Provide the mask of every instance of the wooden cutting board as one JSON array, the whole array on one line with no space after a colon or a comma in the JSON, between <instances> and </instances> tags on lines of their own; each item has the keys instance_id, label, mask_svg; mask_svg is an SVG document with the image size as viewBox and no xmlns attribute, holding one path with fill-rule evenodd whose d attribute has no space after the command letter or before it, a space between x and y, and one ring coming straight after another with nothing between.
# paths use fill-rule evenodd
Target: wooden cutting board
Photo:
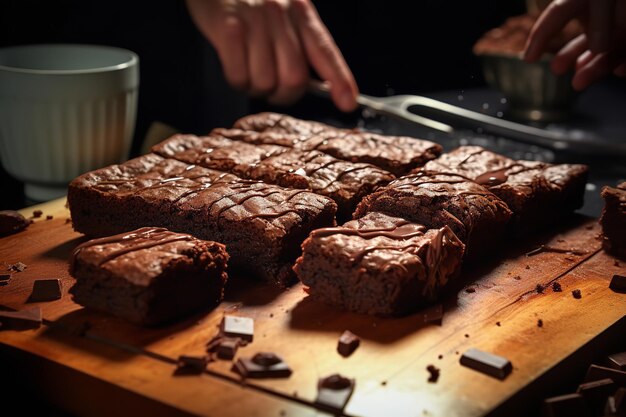
<instances>
[{"instance_id":1,"label":"wooden cutting board","mask_svg":"<svg viewBox=\"0 0 626 417\"><path fill-rule=\"evenodd\" d=\"M231 277L225 301L213 311L205 311L172 326L155 329L141 328L76 305L67 291L73 282L66 269L69 254L84 238L72 230L64 198L22 211L29 217L37 207L45 213L25 231L0 239L0 261L4 268L18 261L29 265L25 271L14 274L8 285L0 287L0 304L15 310L39 304L47 324L38 330L0 332L0 350L7 361L38 386L41 394L76 415L174 415L241 416L325 415L312 407L318 378L337 372L356 379L356 389L345 410L345 415L372 416L454 416L513 415L535 409L543 397L560 392L563 383L580 380L594 356L623 341L626 328L626 295L613 292L607 287L613 274L626 272L626 266L600 250L597 219L576 217L561 229L528 241L511 240L507 249L478 265L465 267L458 288L445 299L442 323L425 323L423 312L399 319L384 319L342 312L310 301L300 284L282 292L242 277ZM253 381L241 385L228 360L211 363L207 374L192 376L174 376L176 358L183 354L203 354L205 343L215 335L224 312L255 318L255 342L239 350L238 357L249 356L264 350L280 354L293 370L291 378ZM503 382L459 365L460 355L471 346L507 357L513 363L514 371ZM63 283L63 299L51 302L27 303L34 279L59 277ZM338 336L347 328L361 337L361 346L347 359L336 353ZM528 252L542 245L569 250L573 253L545 251L527 257ZM430 363L442 371L436 384L427 382ZM554 292L551 283L559 282L563 292ZM572 297L573 289L581 289L582 299ZM540 294L538 284L545 288Z\"/></svg>"}]
</instances>

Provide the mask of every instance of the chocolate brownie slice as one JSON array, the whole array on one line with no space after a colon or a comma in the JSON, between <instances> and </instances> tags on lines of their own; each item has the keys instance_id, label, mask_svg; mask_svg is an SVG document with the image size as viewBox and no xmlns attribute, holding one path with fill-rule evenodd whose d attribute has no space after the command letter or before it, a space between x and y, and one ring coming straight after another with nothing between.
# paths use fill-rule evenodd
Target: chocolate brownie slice
<instances>
[{"instance_id":1,"label":"chocolate brownie slice","mask_svg":"<svg viewBox=\"0 0 626 417\"><path fill-rule=\"evenodd\" d=\"M622 182L615 187L604 186L601 192L601 195L605 203L599 222L602 227L602 240L603 248L608 252L622 259L626 260L626 182Z\"/></svg>"},{"instance_id":2,"label":"chocolate brownie slice","mask_svg":"<svg viewBox=\"0 0 626 417\"><path fill-rule=\"evenodd\" d=\"M165 227L173 231L189 233L201 239L217 241L226 244L230 257L230 267L281 285L287 285L295 278L290 266L299 254L299 246L312 229L335 225L336 204L330 199L304 190L295 190L242 179L230 174L148 154L122 164L111 166L82 175L71 182L68 192L68 201L74 227L77 231L93 236L104 236L147 226Z\"/></svg>"},{"instance_id":3,"label":"chocolate brownie slice","mask_svg":"<svg viewBox=\"0 0 626 417\"><path fill-rule=\"evenodd\" d=\"M258 144L262 143L289 146L305 150L318 150L337 158L353 162L361 162L373 164L397 175L402 175L436 157L442 153L442 147L436 143L411 137L382 135L357 129L343 129L316 122L297 119L290 116L270 113L248 116L235 123L235 129L216 129L212 133L230 138ZM244 132L245 129L256 131L255 133Z\"/></svg>"},{"instance_id":4,"label":"chocolate brownie slice","mask_svg":"<svg viewBox=\"0 0 626 417\"><path fill-rule=\"evenodd\" d=\"M201 136L177 134L151 147L152 152L167 158L173 158L188 163L219 170L237 172L240 165L244 166L238 170L244 170L248 166L256 164L268 157L280 154L291 149L286 147L262 144L254 145L239 141L235 141L221 136Z\"/></svg>"},{"instance_id":5,"label":"chocolate brownie slice","mask_svg":"<svg viewBox=\"0 0 626 417\"><path fill-rule=\"evenodd\" d=\"M78 246L73 252L70 265L70 272L77 280L70 290L74 301L84 306L109 313L140 325L159 325L184 316L195 311L217 305L223 299L223 289L227 279L226 268L228 257L225 247L219 243L200 240L188 234L175 233L163 228L147 227L129 232L88 241Z\"/></svg>"},{"instance_id":6,"label":"chocolate brownie slice","mask_svg":"<svg viewBox=\"0 0 626 417\"><path fill-rule=\"evenodd\" d=\"M177 135L153 147L153 151L161 155L208 168L226 170L243 178L260 181L292 188L306 189L331 198L339 205L337 215L341 221L347 220L362 197L395 178L392 174L373 165L361 163L353 163L341 160L317 151L305 151L279 146L263 144L254 145L221 137L196 137L192 135Z\"/></svg>"},{"instance_id":7,"label":"chocolate brownie slice","mask_svg":"<svg viewBox=\"0 0 626 417\"><path fill-rule=\"evenodd\" d=\"M349 311L384 316L392 316L406 314L436 299L447 283L458 275L465 247L448 227L428 230L425 226L375 212L358 219L348 222L341 227L324 228L313 231L302 245L303 253L293 268L312 298Z\"/></svg>"},{"instance_id":8,"label":"chocolate brownie slice","mask_svg":"<svg viewBox=\"0 0 626 417\"><path fill-rule=\"evenodd\" d=\"M400 178L363 199L354 214L355 218L362 217L371 212L381 212L406 219L433 228L448 226L466 245L466 254L468 258L475 258L481 254L492 251L495 244L503 234L512 213L504 202L484 187L460 175L421 171Z\"/></svg>"},{"instance_id":9,"label":"chocolate brownie slice","mask_svg":"<svg viewBox=\"0 0 626 417\"><path fill-rule=\"evenodd\" d=\"M462 146L426 164L424 170L462 175L486 187L505 202L513 212L511 224L517 234L527 234L553 224L563 216L582 206L588 171L587 166L566 164L554 165L541 162L514 160L477 146Z\"/></svg>"}]
</instances>

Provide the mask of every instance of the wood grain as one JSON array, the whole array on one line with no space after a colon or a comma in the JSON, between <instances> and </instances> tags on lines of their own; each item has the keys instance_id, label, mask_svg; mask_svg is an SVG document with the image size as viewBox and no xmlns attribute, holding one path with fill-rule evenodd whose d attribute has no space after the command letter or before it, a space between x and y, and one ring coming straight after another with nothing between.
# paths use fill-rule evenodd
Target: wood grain
<instances>
[{"instance_id":1,"label":"wood grain","mask_svg":"<svg viewBox=\"0 0 626 417\"><path fill-rule=\"evenodd\" d=\"M626 329L626 297L607 289L612 274L625 273L626 268L600 250L597 219L576 218L559 231L525 241L512 241L509 248L478 265L466 265L460 283L444 299L445 314L442 323L424 323L422 313L399 319L384 319L342 312L308 300L300 284L281 292L242 277L231 277L225 302L212 311L205 311L175 325L154 329L140 328L111 317L84 309L73 303L67 292L73 281L66 270L69 252L84 239L71 229L63 199L39 207L45 214L24 232L0 239L0 261L7 265L19 261L29 264L25 272L15 273L9 285L0 288L0 304L17 310L26 304L34 278L60 278L63 283L64 298L51 302L30 304L42 306L44 318L53 322L51 328L20 332L0 331L0 345L28 363L36 359L50 363L44 391L53 393L57 375L72 374L75 386L97 384L99 400L86 401L84 394L59 400L65 407L95 416L104 391L125 399L130 411L132 404L154 404L185 414L213 416L314 415L319 413L305 404L315 400L317 378L336 372L356 379L356 389L345 411L349 415L374 416L477 416L493 413L503 415L539 399L547 389L545 385L560 375L584 371L571 362L577 353L597 349L595 343L608 343ZM172 362L181 354L203 354L205 343L216 333L224 312L255 318L255 342L239 350L238 356L250 356L259 351L277 352L295 370L289 379L254 381L254 385L277 394L239 384L228 360L209 364L209 370L225 378L210 375L175 377ZM507 357L514 365L513 373L502 382L459 365L460 354L472 346ZM347 359L336 353L337 338L347 328L362 338L361 346ZM526 253L544 244L557 248L572 249L575 253L543 252L527 257ZM438 383L427 383L429 363L442 369ZM85 322L92 323L86 338L75 335ZM553 292L551 282L560 282L563 292ZM582 299L574 299L571 290L581 289ZM546 287L542 293L537 292L537 283ZM115 342L118 346L106 345L103 340ZM46 214L53 214L53 220L45 220Z\"/></svg>"}]
</instances>

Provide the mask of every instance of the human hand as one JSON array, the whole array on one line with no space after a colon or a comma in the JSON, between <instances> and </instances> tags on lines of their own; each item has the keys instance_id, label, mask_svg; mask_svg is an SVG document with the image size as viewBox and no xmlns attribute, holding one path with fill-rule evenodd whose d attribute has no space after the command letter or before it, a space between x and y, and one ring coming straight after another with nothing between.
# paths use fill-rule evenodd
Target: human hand
<instances>
[{"instance_id":1,"label":"human hand","mask_svg":"<svg viewBox=\"0 0 626 417\"><path fill-rule=\"evenodd\" d=\"M220 58L226 79L234 87L248 92L254 96L267 96L272 103L285 104L294 102L304 93L309 79L309 66L313 67L322 79L329 82L332 100L341 111L351 111L355 109L358 90L355 79L331 35L310 0L186 0L188 9L196 26L215 47Z\"/></svg>"},{"instance_id":2,"label":"human hand","mask_svg":"<svg viewBox=\"0 0 626 417\"><path fill-rule=\"evenodd\" d=\"M585 28L584 33L574 39L557 52L551 63L552 70L557 74L562 74L573 67L575 72L571 85L577 90L581 90L611 73L626 77L626 0L556 0L548 5L535 24L526 43L524 58L530 62L537 61L546 50L549 42L570 20L579 19Z\"/></svg>"}]
</instances>

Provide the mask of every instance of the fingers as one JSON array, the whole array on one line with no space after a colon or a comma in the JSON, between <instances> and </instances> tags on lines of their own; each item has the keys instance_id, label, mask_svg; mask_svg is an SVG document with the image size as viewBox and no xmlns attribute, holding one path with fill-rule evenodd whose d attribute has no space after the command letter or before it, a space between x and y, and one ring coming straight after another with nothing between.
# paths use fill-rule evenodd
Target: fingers
<instances>
[{"instance_id":1,"label":"fingers","mask_svg":"<svg viewBox=\"0 0 626 417\"><path fill-rule=\"evenodd\" d=\"M224 20L223 27L218 39L214 43L222 65L225 77L232 86L238 89L244 90L248 88L250 82L248 68L248 63L246 48L246 32L243 23L237 16L231 15Z\"/></svg>"},{"instance_id":2,"label":"fingers","mask_svg":"<svg viewBox=\"0 0 626 417\"><path fill-rule=\"evenodd\" d=\"M578 59L588 48L588 42L585 34L581 34L570 42L559 51L551 61L551 68L554 73L558 75L562 75L575 65Z\"/></svg>"},{"instance_id":3,"label":"fingers","mask_svg":"<svg viewBox=\"0 0 626 417\"><path fill-rule=\"evenodd\" d=\"M274 46L274 53L277 81L275 90L268 100L276 104L288 104L294 102L304 93L309 76L308 67L298 36L286 9L277 1L268 1L266 11L267 21L270 31L271 41Z\"/></svg>"},{"instance_id":4,"label":"fingers","mask_svg":"<svg viewBox=\"0 0 626 417\"><path fill-rule=\"evenodd\" d=\"M572 85L574 89L580 91L611 73L616 66L615 57L608 53L600 53L598 54L592 54L591 59L587 58L587 62L583 64L577 69L572 81Z\"/></svg>"},{"instance_id":5,"label":"fingers","mask_svg":"<svg viewBox=\"0 0 626 417\"><path fill-rule=\"evenodd\" d=\"M327 29L322 22L313 6L306 0L294 0L293 16L307 57L313 67L323 79L329 82L331 87L331 97L339 109L343 111L352 111L357 107L356 98L358 91L355 80L342 55Z\"/></svg>"},{"instance_id":6,"label":"fingers","mask_svg":"<svg viewBox=\"0 0 626 417\"><path fill-rule=\"evenodd\" d=\"M274 57L274 48L267 22L267 17L264 8L256 5L248 6L244 4L242 12L246 22L247 34L247 58L249 82L249 91L252 96L262 96L273 92L276 87L276 69Z\"/></svg>"},{"instance_id":7,"label":"fingers","mask_svg":"<svg viewBox=\"0 0 626 417\"><path fill-rule=\"evenodd\" d=\"M536 62L546 50L550 40L573 18L580 14L586 5L586 0L555 0L549 5L538 19L532 29L526 44L524 55L524 59L530 62Z\"/></svg>"},{"instance_id":8,"label":"fingers","mask_svg":"<svg viewBox=\"0 0 626 417\"><path fill-rule=\"evenodd\" d=\"M589 48L593 53L605 52L609 49L610 36L613 20L613 16L615 5L615 0L594 0L588 2L589 13L588 28Z\"/></svg>"}]
</instances>

